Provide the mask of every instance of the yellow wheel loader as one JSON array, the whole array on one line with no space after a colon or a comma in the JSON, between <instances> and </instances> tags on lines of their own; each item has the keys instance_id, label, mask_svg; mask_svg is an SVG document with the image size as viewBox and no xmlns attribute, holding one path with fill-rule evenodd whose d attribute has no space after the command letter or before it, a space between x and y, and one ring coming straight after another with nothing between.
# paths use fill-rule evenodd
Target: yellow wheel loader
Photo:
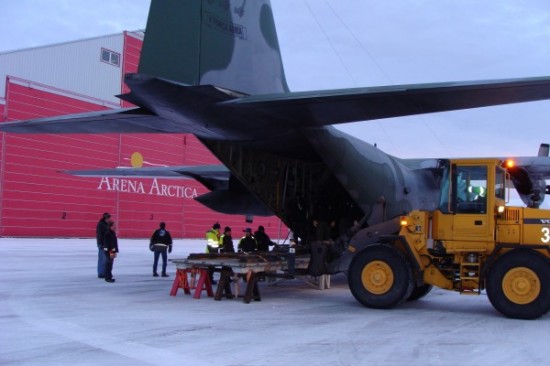
<instances>
[{"instance_id":1,"label":"yellow wheel loader","mask_svg":"<svg viewBox=\"0 0 550 366\"><path fill-rule=\"evenodd\" d=\"M550 210L525 207L506 207L506 201L510 176L508 170L514 168L505 161L494 159L459 159L446 161L441 180L441 193L438 209L431 211L416 210L400 218L398 234L377 236L376 242L361 248L351 245L347 249L354 253L347 273L349 285L353 296L365 306L375 308L392 308L408 300L416 300L427 294L433 286L467 295L479 295L484 290L494 308L507 317L522 319L535 319L547 313L550 308Z\"/></svg>"}]
</instances>

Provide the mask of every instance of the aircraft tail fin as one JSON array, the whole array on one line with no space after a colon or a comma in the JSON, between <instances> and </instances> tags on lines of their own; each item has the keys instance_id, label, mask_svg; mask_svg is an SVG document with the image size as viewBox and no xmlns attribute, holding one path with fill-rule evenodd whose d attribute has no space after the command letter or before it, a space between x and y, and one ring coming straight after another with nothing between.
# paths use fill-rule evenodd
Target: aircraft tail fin
<instances>
[{"instance_id":1,"label":"aircraft tail fin","mask_svg":"<svg viewBox=\"0 0 550 366\"><path fill-rule=\"evenodd\" d=\"M152 0L145 35L139 67L139 73L168 79L190 85L211 84L247 94L263 94L284 92L288 91L271 6L269 0L230 0L222 1L200 0Z\"/></svg>"},{"instance_id":2,"label":"aircraft tail fin","mask_svg":"<svg viewBox=\"0 0 550 366\"><path fill-rule=\"evenodd\" d=\"M536 156L541 157L549 157L550 145L546 143L542 143L539 148L538 155Z\"/></svg>"}]
</instances>

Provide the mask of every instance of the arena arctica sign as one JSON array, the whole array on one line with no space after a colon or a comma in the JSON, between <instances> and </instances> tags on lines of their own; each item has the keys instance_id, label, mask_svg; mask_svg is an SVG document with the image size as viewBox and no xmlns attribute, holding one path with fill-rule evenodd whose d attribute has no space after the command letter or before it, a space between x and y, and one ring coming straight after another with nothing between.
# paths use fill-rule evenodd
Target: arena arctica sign
<instances>
[{"instance_id":1,"label":"arena arctica sign","mask_svg":"<svg viewBox=\"0 0 550 366\"><path fill-rule=\"evenodd\" d=\"M104 191L112 191L128 193L142 194L177 198L192 199L198 196L196 187L177 185L170 185L158 182L158 180L154 177L150 183L139 180L134 180L122 178L109 177L105 176L101 178L97 189Z\"/></svg>"}]
</instances>

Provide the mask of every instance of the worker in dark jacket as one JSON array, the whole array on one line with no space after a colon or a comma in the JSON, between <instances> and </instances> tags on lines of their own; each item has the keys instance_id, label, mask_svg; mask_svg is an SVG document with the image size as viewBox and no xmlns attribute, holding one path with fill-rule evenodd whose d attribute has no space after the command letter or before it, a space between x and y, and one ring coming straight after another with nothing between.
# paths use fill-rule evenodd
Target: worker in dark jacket
<instances>
[{"instance_id":1,"label":"worker in dark jacket","mask_svg":"<svg viewBox=\"0 0 550 366\"><path fill-rule=\"evenodd\" d=\"M240 252L249 253L253 252L257 250L257 243L256 239L252 236L252 232L250 228L246 228L246 229L242 231L246 234L242 237L238 245L238 249Z\"/></svg>"},{"instance_id":2,"label":"worker in dark jacket","mask_svg":"<svg viewBox=\"0 0 550 366\"><path fill-rule=\"evenodd\" d=\"M158 277L157 268L158 264L159 256L162 256L162 277L169 277L166 272L167 266L167 252L171 254L173 244L170 232L165 229L166 224L162 221L159 225L159 229L155 230L150 240L150 250L154 252L153 275L154 277Z\"/></svg>"},{"instance_id":3,"label":"worker in dark jacket","mask_svg":"<svg viewBox=\"0 0 550 366\"><path fill-rule=\"evenodd\" d=\"M105 278L105 264L106 266L105 255L103 249L103 242L105 235L109 228L108 224L110 220L111 216L107 211L102 216L102 217L98 222L96 226L96 240L98 251L98 259L97 272L98 278Z\"/></svg>"},{"instance_id":4,"label":"worker in dark jacket","mask_svg":"<svg viewBox=\"0 0 550 366\"><path fill-rule=\"evenodd\" d=\"M105 270L105 281L111 283L116 282L112 275L113 264L118 252L118 242L115 230L114 222L110 221L109 220L108 227L109 228L105 234L103 242L103 249L106 261Z\"/></svg>"},{"instance_id":5,"label":"worker in dark jacket","mask_svg":"<svg viewBox=\"0 0 550 366\"><path fill-rule=\"evenodd\" d=\"M223 233L220 238L221 246L221 253L235 253L235 251L231 234L231 228L228 226L226 226ZM229 277L226 277L226 281L224 281L224 292L227 298L232 298L234 297L231 292L231 285ZM231 267L223 266L222 267L220 279L224 272L228 276L233 276L234 274L232 271ZM221 280L218 286L222 284Z\"/></svg>"},{"instance_id":6,"label":"worker in dark jacket","mask_svg":"<svg viewBox=\"0 0 550 366\"><path fill-rule=\"evenodd\" d=\"M275 245L265 231L265 230L264 226L260 225L257 230L254 234L254 238L256 239L258 246L258 251L269 251L269 247Z\"/></svg>"},{"instance_id":7,"label":"worker in dark jacket","mask_svg":"<svg viewBox=\"0 0 550 366\"><path fill-rule=\"evenodd\" d=\"M235 253L233 242L231 235L231 228L227 226L227 227L224 228L224 232L220 238L220 239L222 243L222 250L221 248L222 253Z\"/></svg>"}]
</instances>

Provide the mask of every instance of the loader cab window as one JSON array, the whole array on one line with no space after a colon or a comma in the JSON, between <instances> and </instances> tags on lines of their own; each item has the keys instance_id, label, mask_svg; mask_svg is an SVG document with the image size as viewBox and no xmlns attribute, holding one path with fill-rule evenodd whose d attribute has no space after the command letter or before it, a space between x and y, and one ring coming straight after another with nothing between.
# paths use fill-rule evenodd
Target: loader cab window
<instances>
[{"instance_id":1,"label":"loader cab window","mask_svg":"<svg viewBox=\"0 0 550 366\"><path fill-rule=\"evenodd\" d=\"M450 168L448 164L444 167L443 171L440 189L439 210L444 213L450 213L451 211L449 206L450 202L451 193L450 192Z\"/></svg>"},{"instance_id":2,"label":"loader cab window","mask_svg":"<svg viewBox=\"0 0 550 366\"><path fill-rule=\"evenodd\" d=\"M506 171L502 168L498 166L496 167L495 180L495 197L498 199L505 200L506 198Z\"/></svg>"},{"instance_id":3,"label":"loader cab window","mask_svg":"<svg viewBox=\"0 0 550 366\"><path fill-rule=\"evenodd\" d=\"M453 211L458 214L485 214L487 211L487 166L458 166L454 165L451 172L452 182L452 190L451 195L452 205L455 209Z\"/></svg>"}]
</instances>

